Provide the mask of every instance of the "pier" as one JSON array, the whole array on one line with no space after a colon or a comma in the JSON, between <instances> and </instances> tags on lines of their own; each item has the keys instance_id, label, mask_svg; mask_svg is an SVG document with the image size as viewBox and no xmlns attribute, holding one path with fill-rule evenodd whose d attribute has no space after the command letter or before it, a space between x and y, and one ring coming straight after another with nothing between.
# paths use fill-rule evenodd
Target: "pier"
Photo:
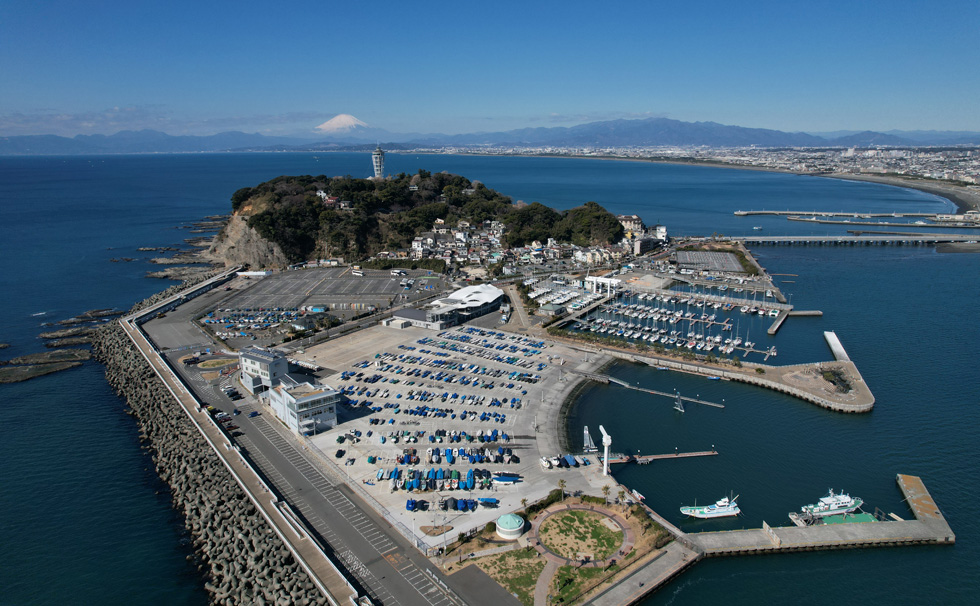
<instances>
[{"instance_id":1,"label":"pier","mask_svg":"<svg viewBox=\"0 0 980 606\"><path fill-rule=\"evenodd\" d=\"M882 234L867 235L865 231L860 235L797 236L753 236L733 237L729 239L741 242L746 245L881 245L933 245L941 243L974 242L978 240L978 235L938 234L890 235Z\"/></svg>"},{"instance_id":2,"label":"pier","mask_svg":"<svg viewBox=\"0 0 980 606\"><path fill-rule=\"evenodd\" d=\"M788 216L786 220L793 221L821 224L852 225L856 226L879 227L924 227L942 229L979 229L980 225L975 224L943 223L927 223L921 222L917 223L895 222L852 221L848 219L818 219L808 216L797 216Z\"/></svg>"},{"instance_id":3,"label":"pier","mask_svg":"<svg viewBox=\"0 0 980 606\"><path fill-rule=\"evenodd\" d=\"M837 361L847 362L851 361L839 340L835 332L831 331L824 331L824 337L828 344Z\"/></svg>"},{"instance_id":4,"label":"pier","mask_svg":"<svg viewBox=\"0 0 980 606\"><path fill-rule=\"evenodd\" d=\"M627 463L648 464L653 461L658 460L712 456L718 456L718 451L713 449L709 451L679 452L663 454L645 455L628 455L624 454L610 455L609 460L609 464L622 464ZM599 458L601 463L602 458L600 454Z\"/></svg>"},{"instance_id":5,"label":"pier","mask_svg":"<svg viewBox=\"0 0 980 606\"><path fill-rule=\"evenodd\" d=\"M789 314L789 312L785 310L781 310L775 321L772 326L768 329L767 333L770 335L775 335Z\"/></svg>"},{"instance_id":6,"label":"pier","mask_svg":"<svg viewBox=\"0 0 980 606\"><path fill-rule=\"evenodd\" d=\"M604 383L613 383L632 390L639 391L672 399L678 398L678 394L654 390L632 385L624 381L607 375L587 374L580 375L588 379ZM685 397L681 396L680 399L685 402L710 406L718 408L724 408L724 405L695 398Z\"/></svg>"},{"instance_id":7,"label":"pier","mask_svg":"<svg viewBox=\"0 0 980 606\"><path fill-rule=\"evenodd\" d=\"M823 312L819 310L787 310L783 309L779 314L772 326L768 329L767 333L770 335L775 335L781 327L786 318L790 316L797 317L819 317L823 315Z\"/></svg>"},{"instance_id":8,"label":"pier","mask_svg":"<svg viewBox=\"0 0 980 606\"><path fill-rule=\"evenodd\" d=\"M637 604L701 559L711 557L896 546L927 545L951 545L955 543L955 536L919 477L900 474L895 478L916 520L905 520L893 513L888 521L830 524L801 527L791 526L774 527L764 522L761 528L731 531L685 533L642 502L638 504L676 540L666 547L663 555L642 566L588 604L610 603ZM629 493L629 487L618 485Z\"/></svg>"},{"instance_id":9,"label":"pier","mask_svg":"<svg viewBox=\"0 0 980 606\"><path fill-rule=\"evenodd\" d=\"M901 218L905 217L928 218L933 218L937 216L936 213L868 213L814 211L810 212L792 211L773 211L769 210L747 211L743 211L739 210L734 212L734 216L750 216L757 215L780 216L808 216L831 217L872 218Z\"/></svg>"},{"instance_id":10,"label":"pier","mask_svg":"<svg viewBox=\"0 0 980 606\"><path fill-rule=\"evenodd\" d=\"M705 557L764 553L842 549L885 546L901 546L921 544L955 544L955 536L919 477L899 474L897 481L916 518L912 520L814 525L803 527L772 527L764 522L762 528L745 530L693 533L685 535Z\"/></svg>"}]
</instances>

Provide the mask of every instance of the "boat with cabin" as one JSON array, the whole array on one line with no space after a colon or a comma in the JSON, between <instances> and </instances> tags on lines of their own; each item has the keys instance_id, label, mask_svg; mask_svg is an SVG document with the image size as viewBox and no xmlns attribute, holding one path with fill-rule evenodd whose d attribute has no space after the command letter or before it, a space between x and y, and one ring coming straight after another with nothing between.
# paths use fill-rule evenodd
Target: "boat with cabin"
<instances>
[{"instance_id":1,"label":"boat with cabin","mask_svg":"<svg viewBox=\"0 0 980 606\"><path fill-rule=\"evenodd\" d=\"M685 515L701 519L705 519L736 516L740 514L740 510L737 504L738 495L732 498L724 497L711 505L703 506L684 506L680 508L680 512Z\"/></svg>"},{"instance_id":2,"label":"boat with cabin","mask_svg":"<svg viewBox=\"0 0 980 606\"><path fill-rule=\"evenodd\" d=\"M817 518L846 513L850 513L858 509L863 503L863 499L851 496L847 494L835 494L832 488L830 489L827 496L823 497L815 504L806 505L801 508L802 513Z\"/></svg>"}]
</instances>

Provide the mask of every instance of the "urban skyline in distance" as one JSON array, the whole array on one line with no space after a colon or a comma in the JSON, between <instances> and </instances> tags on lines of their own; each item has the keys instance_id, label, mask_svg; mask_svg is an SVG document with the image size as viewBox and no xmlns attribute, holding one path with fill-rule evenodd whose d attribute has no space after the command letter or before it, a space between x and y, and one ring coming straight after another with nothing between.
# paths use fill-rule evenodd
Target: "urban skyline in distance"
<instances>
[{"instance_id":1,"label":"urban skyline in distance","mask_svg":"<svg viewBox=\"0 0 980 606\"><path fill-rule=\"evenodd\" d=\"M82 5L51 6L13 0L0 23L0 61L5 65L5 85L0 93L0 136L101 134L150 129L173 135L210 135L229 131L316 138L316 127L341 114L351 114L372 127L398 133L462 134L574 125L618 119L662 118L816 134L862 131L980 131L980 81L968 69L980 61L980 5L958 0L938 6L880 1L810 5L762 2L746 7L713 1L698 4L626 2L601 9L583 2L475 6L436 2L390 5L296 3L276 8L219 2L204 6L178 2L151 8L110 0L94 8Z\"/></svg>"}]
</instances>

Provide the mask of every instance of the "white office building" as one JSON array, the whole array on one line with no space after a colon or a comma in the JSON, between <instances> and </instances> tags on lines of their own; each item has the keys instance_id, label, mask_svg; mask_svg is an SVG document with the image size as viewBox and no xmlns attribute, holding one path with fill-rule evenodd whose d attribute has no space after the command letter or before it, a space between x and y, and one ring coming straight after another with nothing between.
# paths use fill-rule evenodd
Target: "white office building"
<instances>
[{"instance_id":1,"label":"white office building","mask_svg":"<svg viewBox=\"0 0 980 606\"><path fill-rule=\"evenodd\" d=\"M244 348L239 353L241 376L241 383L250 393L254 394L274 388L288 372L288 361L284 355L279 352L256 347Z\"/></svg>"},{"instance_id":2,"label":"white office building","mask_svg":"<svg viewBox=\"0 0 980 606\"><path fill-rule=\"evenodd\" d=\"M313 379L311 383L292 375L286 375L277 386L269 390L269 403L277 416L285 425L295 432L303 434L308 433L317 433L337 426L337 407L344 397L340 392L327 385L322 384Z\"/></svg>"}]
</instances>

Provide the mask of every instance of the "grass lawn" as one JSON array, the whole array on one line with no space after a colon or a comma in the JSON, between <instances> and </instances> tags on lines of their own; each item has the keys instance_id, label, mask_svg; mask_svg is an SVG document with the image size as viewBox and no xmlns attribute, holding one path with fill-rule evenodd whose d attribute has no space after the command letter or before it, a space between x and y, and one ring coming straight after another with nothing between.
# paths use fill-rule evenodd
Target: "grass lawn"
<instances>
[{"instance_id":1,"label":"grass lawn","mask_svg":"<svg viewBox=\"0 0 980 606\"><path fill-rule=\"evenodd\" d=\"M564 566L557 571L552 581L551 594L554 603L569 603L587 587L591 587L598 578L610 574L618 570L618 566L614 565L608 569L600 568L580 568L573 566Z\"/></svg>"},{"instance_id":2,"label":"grass lawn","mask_svg":"<svg viewBox=\"0 0 980 606\"><path fill-rule=\"evenodd\" d=\"M565 511L553 515L546 520L540 530L541 541L552 552L563 557L578 560L584 554L595 560L603 560L609 557L619 549L623 542L623 533L613 524L616 530L608 526L609 520L606 516L587 511Z\"/></svg>"},{"instance_id":3,"label":"grass lawn","mask_svg":"<svg viewBox=\"0 0 980 606\"><path fill-rule=\"evenodd\" d=\"M506 553L479 558L473 561L498 583L510 593L516 595L524 606L534 606L534 589L538 579L545 566L545 561L533 549L517 549Z\"/></svg>"},{"instance_id":4,"label":"grass lawn","mask_svg":"<svg viewBox=\"0 0 980 606\"><path fill-rule=\"evenodd\" d=\"M199 363L197 367L208 369L218 368L238 363L237 359L217 359L213 360L206 360Z\"/></svg>"}]
</instances>

